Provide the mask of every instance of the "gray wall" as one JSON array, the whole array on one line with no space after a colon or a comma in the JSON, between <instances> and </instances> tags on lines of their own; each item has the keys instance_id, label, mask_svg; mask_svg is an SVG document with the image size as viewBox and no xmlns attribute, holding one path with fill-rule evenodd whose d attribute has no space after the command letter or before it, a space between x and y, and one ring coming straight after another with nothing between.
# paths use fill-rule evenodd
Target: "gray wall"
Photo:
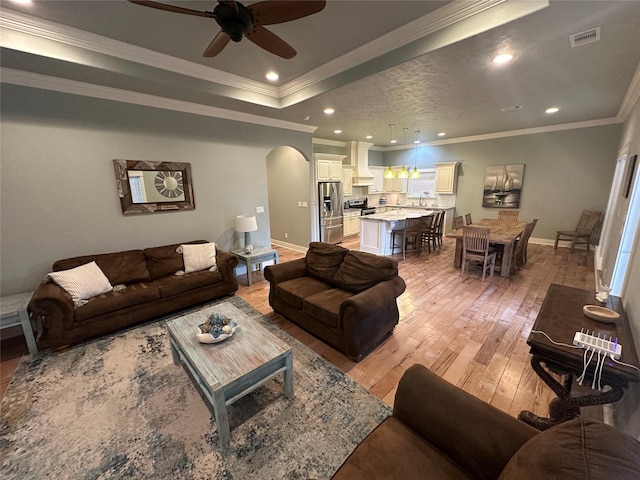
<instances>
[{"instance_id":1,"label":"gray wall","mask_svg":"<svg viewBox=\"0 0 640 480\"><path fill-rule=\"evenodd\" d=\"M266 157L277 146L289 145L311 156L311 134L249 124L3 84L1 94L2 105L0 211L2 224L0 229L1 293L7 295L35 288L55 260L85 254L102 253L182 242L202 238L214 241L224 249L238 248L240 244L234 225L236 215L255 213L255 206L265 206L265 214L256 214L259 230L252 235L254 245L270 245L269 206L266 175ZM191 163L196 210L123 217L117 195L112 159L140 159ZM290 188L291 180L283 177L280 188Z\"/></svg>"},{"instance_id":2,"label":"gray wall","mask_svg":"<svg viewBox=\"0 0 640 480\"><path fill-rule=\"evenodd\" d=\"M279 147L271 152L267 158L268 201L270 212L271 238L276 241L307 247L311 239L311 210L314 205L310 190L311 172L310 162L298 151L290 147ZM298 202L307 202L307 207L299 207ZM282 188L285 183L287 188Z\"/></svg>"},{"instance_id":3,"label":"gray wall","mask_svg":"<svg viewBox=\"0 0 640 480\"><path fill-rule=\"evenodd\" d=\"M620 125L606 126L529 135L438 146L422 146L418 149L417 168L430 168L437 162L460 161L457 188L456 208L457 214L471 213L473 218L489 218L497 216L497 209L482 208L483 181L485 165L525 164L523 186L520 208L520 218L525 220L540 216L533 238L554 239L556 230L574 228L582 209L605 210L616 162L616 155L621 129ZM413 164L415 151L386 151L384 162L392 165Z\"/></svg>"},{"instance_id":4,"label":"gray wall","mask_svg":"<svg viewBox=\"0 0 640 480\"><path fill-rule=\"evenodd\" d=\"M632 330L636 351L640 353L640 296L637 292L640 292L640 230L636 233L628 268L628 276L621 295L626 313ZM640 383L632 383L622 400L614 405L614 416L616 426L640 440ZM619 148L629 147L629 156L640 155L640 101L638 101L624 125ZM604 263L614 263L610 259L615 257L617 253L617 246L614 242L611 249L604 253ZM637 167L635 178L635 190L640 189L640 168ZM620 202L618 207L622 209L628 208L628 202ZM610 279L603 279L604 284Z\"/></svg>"}]
</instances>

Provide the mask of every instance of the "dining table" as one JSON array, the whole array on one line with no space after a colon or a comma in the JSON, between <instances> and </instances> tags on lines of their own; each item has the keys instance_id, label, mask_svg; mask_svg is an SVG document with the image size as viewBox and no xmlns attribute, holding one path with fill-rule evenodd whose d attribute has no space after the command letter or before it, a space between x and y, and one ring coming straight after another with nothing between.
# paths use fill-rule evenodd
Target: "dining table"
<instances>
[{"instance_id":1,"label":"dining table","mask_svg":"<svg viewBox=\"0 0 640 480\"><path fill-rule=\"evenodd\" d=\"M500 269L500 276L505 277L511 276L511 265L514 248L517 240L524 230L528 222L520 221L512 221L486 218L474 223L470 226L490 228L490 244L497 245L501 245L503 249L502 262ZM456 243L454 261L454 267L461 268L462 260L463 238L463 229L462 228L449 232L446 237L456 239Z\"/></svg>"}]
</instances>

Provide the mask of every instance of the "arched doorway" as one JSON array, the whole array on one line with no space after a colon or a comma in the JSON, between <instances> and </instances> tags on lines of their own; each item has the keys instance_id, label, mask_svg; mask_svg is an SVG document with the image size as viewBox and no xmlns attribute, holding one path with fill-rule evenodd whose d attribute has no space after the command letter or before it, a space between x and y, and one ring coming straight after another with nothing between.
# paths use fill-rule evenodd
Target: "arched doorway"
<instances>
[{"instance_id":1,"label":"arched doorway","mask_svg":"<svg viewBox=\"0 0 640 480\"><path fill-rule=\"evenodd\" d=\"M311 170L310 161L297 149L287 146L281 146L272 150L266 157L266 171L269 206L269 217L272 243L295 249L306 249L312 237L312 218L313 204L310 193L311 177Z\"/></svg>"}]
</instances>

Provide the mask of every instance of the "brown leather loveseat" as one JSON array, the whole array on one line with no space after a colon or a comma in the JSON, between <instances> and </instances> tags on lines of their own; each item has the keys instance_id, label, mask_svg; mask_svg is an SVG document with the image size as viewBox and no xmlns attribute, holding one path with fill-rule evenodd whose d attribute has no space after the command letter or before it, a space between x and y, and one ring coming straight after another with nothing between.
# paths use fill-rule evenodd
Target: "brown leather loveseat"
<instances>
[{"instance_id":1,"label":"brown leather loveseat","mask_svg":"<svg viewBox=\"0 0 640 480\"><path fill-rule=\"evenodd\" d=\"M550 428L542 432L480 400L442 379L422 365L416 364L409 368L400 380L393 408L393 415L387 418L362 441L333 476L331 480L407 480L430 479L537 480L557 479L566 480L637 480L640 476L640 442L608 425L593 419L578 417Z\"/></svg>"},{"instance_id":2,"label":"brown leather loveseat","mask_svg":"<svg viewBox=\"0 0 640 480\"><path fill-rule=\"evenodd\" d=\"M177 251L179 244L113 253L82 256L56 261L51 268L53 272L65 271L95 262L114 289L90 298L80 306L76 305L68 292L53 281L46 281L38 286L28 306L29 312L39 325L36 334L38 349L59 347L102 335L210 300L234 293L239 288L233 269L238 263L238 256L216 248L215 255L217 269L210 270L206 269L182 274L185 268L182 254ZM206 244L205 240L184 243L188 245Z\"/></svg>"},{"instance_id":3,"label":"brown leather loveseat","mask_svg":"<svg viewBox=\"0 0 640 480\"><path fill-rule=\"evenodd\" d=\"M266 267L264 276L270 283L269 302L274 310L311 333L355 361L360 360L391 334L399 319L399 312L396 299L403 293L406 287L404 280L398 276L397 261L391 258L346 249L340 246L317 242L311 242L305 258Z\"/></svg>"}]
</instances>

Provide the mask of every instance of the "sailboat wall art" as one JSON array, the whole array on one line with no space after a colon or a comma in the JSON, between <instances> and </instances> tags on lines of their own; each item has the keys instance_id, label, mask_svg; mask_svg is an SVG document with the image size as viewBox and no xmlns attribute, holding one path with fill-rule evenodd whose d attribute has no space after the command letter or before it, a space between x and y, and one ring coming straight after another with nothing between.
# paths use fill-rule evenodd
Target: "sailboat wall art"
<instances>
[{"instance_id":1,"label":"sailboat wall art","mask_svg":"<svg viewBox=\"0 0 640 480\"><path fill-rule=\"evenodd\" d=\"M482 206L486 208L519 208L522 189L524 169L524 164L515 164L511 165L486 166L485 170L483 200Z\"/></svg>"}]
</instances>

